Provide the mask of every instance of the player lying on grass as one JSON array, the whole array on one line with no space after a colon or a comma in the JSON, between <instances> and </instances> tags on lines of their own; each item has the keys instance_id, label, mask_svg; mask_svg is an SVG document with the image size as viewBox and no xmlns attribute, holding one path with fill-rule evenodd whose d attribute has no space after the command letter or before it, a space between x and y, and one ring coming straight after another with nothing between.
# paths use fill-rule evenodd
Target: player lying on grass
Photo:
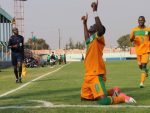
<instances>
[{"instance_id":1,"label":"player lying on grass","mask_svg":"<svg viewBox=\"0 0 150 113\"><path fill-rule=\"evenodd\" d=\"M83 22L84 30L84 35L87 47L86 57L84 62L85 66L85 76L83 84L81 90L81 100L97 100L98 103L102 105L106 105L122 103L126 102L127 103L136 103L136 101L132 98L121 92L119 88L113 88L109 90L106 90L105 84L106 80L106 71L104 62L102 57L103 53L103 49L105 45L104 36L103 36L105 32L105 28L102 24L99 17L98 18L97 12L98 0L97 1L97 3L93 2L91 6L92 6L93 12L95 15L95 24L91 26L90 26L89 30L87 26L88 14L87 14L81 18Z\"/></svg>"}]
</instances>

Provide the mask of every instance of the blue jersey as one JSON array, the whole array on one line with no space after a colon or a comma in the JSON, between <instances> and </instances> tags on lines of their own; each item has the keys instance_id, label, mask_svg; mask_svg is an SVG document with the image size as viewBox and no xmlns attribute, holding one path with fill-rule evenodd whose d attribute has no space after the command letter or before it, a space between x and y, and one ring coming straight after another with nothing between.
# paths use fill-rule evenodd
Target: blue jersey
<instances>
[{"instance_id":1,"label":"blue jersey","mask_svg":"<svg viewBox=\"0 0 150 113\"><path fill-rule=\"evenodd\" d=\"M17 45L17 47L15 48L11 48L12 53L22 53L23 55L24 51L24 37L20 35L12 35L9 39L8 46L12 46Z\"/></svg>"}]
</instances>

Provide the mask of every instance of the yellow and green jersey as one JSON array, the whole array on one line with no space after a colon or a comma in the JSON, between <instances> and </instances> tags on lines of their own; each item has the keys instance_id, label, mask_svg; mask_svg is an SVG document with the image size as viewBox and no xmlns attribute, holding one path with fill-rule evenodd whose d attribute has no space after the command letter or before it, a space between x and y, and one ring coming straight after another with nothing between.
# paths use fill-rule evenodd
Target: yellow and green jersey
<instances>
[{"instance_id":1,"label":"yellow and green jersey","mask_svg":"<svg viewBox=\"0 0 150 113\"><path fill-rule=\"evenodd\" d=\"M136 54L139 55L140 55L150 52L150 27L140 28L141 27L137 27L133 28L133 29L130 35L130 39L134 39L134 45L136 50Z\"/></svg>"}]
</instances>

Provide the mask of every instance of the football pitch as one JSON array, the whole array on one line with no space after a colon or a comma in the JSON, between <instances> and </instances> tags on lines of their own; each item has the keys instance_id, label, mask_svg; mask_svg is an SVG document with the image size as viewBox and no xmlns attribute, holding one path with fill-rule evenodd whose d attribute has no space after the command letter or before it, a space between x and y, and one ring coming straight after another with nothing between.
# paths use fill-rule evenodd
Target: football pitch
<instances>
[{"instance_id":1,"label":"football pitch","mask_svg":"<svg viewBox=\"0 0 150 113\"><path fill-rule=\"evenodd\" d=\"M145 84L145 88L139 89L140 70L138 68L136 61L106 61L107 74L107 78L106 87L111 88L114 86L119 86L123 92L133 97L137 102L137 104L124 104L105 106L99 105L94 101L80 101L80 89L83 81L84 73L84 67L83 62L72 62L65 65L59 65L52 68L48 66L46 67L33 68L27 69L27 77L23 79L23 84L15 84L15 78L13 72L13 68L3 69L0 73L0 113L149 113L150 111L150 76L146 78Z\"/></svg>"}]
</instances>

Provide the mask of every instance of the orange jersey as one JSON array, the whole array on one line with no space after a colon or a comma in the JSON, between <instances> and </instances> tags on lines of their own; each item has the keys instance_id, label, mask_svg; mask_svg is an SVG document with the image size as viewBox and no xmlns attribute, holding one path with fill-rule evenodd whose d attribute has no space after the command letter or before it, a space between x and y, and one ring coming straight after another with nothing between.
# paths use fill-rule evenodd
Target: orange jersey
<instances>
[{"instance_id":1,"label":"orange jersey","mask_svg":"<svg viewBox=\"0 0 150 113\"><path fill-rule=\"evenodd\" d=\"M105 76L106 72L105 65L102 57L103 55L103 49L105 45L104 37L103 36L99 37L97 35L97 33L96 33L86 40L87 46L88 46L86 55L84 63L85 65L85 75L97 75L104 74Z\"/></svg>"},{"instance_id":2,"label":"orange jersey","mask_svg":"<svg viewBox=\"0 0 150 113\"><path fill-rule=\"evenodd\" d=\"M134 39L134 45L136 50L136 54L139 55L140 55L150 52L150 40L149 42L150 38L150 27L140 28L139 27L135 27L135 29L134 27L130 35L130 39Z\"/></svg>"}]
</instances>

